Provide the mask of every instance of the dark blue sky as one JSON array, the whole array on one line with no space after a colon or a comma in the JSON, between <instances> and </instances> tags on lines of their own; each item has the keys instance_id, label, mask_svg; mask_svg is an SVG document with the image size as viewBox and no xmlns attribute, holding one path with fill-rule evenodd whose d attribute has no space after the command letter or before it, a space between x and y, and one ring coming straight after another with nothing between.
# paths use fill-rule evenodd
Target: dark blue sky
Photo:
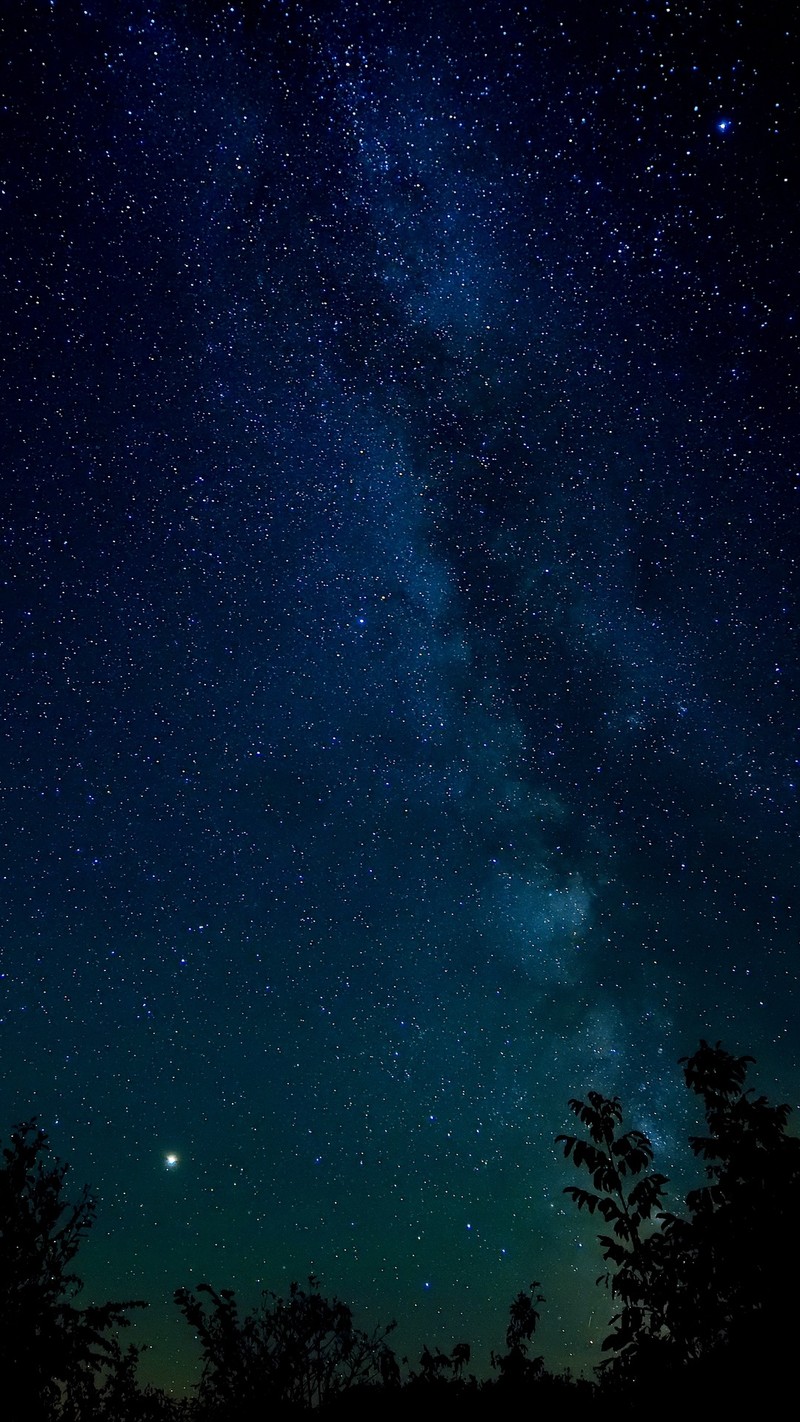
<instances>
[{"instance_id":1,"label":"dark blue sky","mask_svg":"<svg viewBox=\"0 0 800 1422\"><path fill-rule=\"evenodd\" d=\"M314 1272L371 1324L398 1316L400 1351L470 1339L479 1369L502 1339L508 1302L535 1277L544 1283L543 1347L553 1364L582 1359L609 1314L589 1240L560 1194L568 1175L553 1146L571 1094L618 1091L671 1166L689 1119L676 1061L704 1035L757 1056L766 1091L797 1099L797 319L797 43L782 14L745 5L511 5L42 3L5 7L3 239L3 730L2 1130L35 1112L101 1206L83 1268L93 1292L152 1301L135 1333L152 1342L151 1375L181 1383L195 1371L190 1335L170 1301L173 1288L205 1278L248 1299Z\"/></svg>"}]
</instances>

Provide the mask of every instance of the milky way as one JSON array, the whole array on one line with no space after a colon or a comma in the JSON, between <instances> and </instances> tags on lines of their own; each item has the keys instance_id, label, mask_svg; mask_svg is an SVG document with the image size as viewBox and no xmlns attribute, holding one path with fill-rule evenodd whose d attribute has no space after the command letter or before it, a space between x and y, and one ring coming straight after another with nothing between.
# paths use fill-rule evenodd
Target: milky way
<instances>
[{"instance_id":1,"label":"milky way","mask_svg":"<svg viewBox=\"0 0 800 1422\"><path fill-rule=\"evenodd\" d=\"M548 1362L584 1362L609 1309L594 1283L599 1261L560 1190L569 1177L552 1144L572 1093L618 1091L669 1167L688 1126L677 1060L704 1035L758 1058L763 1088L792 1100L798 1091L796 873L797 102L795 33L746 5L597 6L98 3L18 3L4 16L9 133L2 202L4 347L3 770L2 1133L34 1112L101 1204L82 1270L93 1293L150 1300L135 1335L154 1344L149 1375L182 1386L196 1371L191 1335L171 1304L173 1288L206 1278L251 1300L313 1272L370 1324L398 1316L400 1351L470 1339L479 1372L502 1339L509 1300L536 1277L546 1297L542 1337Z\"/></svg>"}]
</instances>

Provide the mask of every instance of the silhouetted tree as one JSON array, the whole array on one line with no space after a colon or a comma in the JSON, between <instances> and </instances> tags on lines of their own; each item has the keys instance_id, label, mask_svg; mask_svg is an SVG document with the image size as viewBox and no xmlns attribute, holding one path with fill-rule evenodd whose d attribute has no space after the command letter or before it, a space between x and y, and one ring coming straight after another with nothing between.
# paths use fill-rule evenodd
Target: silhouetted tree
<instances>
[{"instance_id":1,"label":"silhouetted tree","mask_svg":"<svg viewBox=\"0 0 800 1422\"><path fill-rule=\"evenodd\" d=\"M591 1090L586 1101L571 1099L568 1105L588 1131L589 1139L561 1134L557 1140L578 1167L587 1169L594 1187L594 1192L573 1185L564 1188L580 1208L599 1213L613 1232L598 1236L604 1259L614 1267L598 1281L608 1284L621 1307L612 1319L612 1333L604 1341L602 1350L615 1353L613 1362L618 1372L625 1372L630 1364L639 1367L642 1353L662 1334L658 1284L662 1262L659 1258L659 1248L646 1225L659 1214L667 1178L657 1172L644 1173L654 1157L651 1144L644 1134L634 1129L618 1133L623 1113L618 1097L609 1099Z\"/></svg>"},{"instance_id":2,"label":"silhouetted tree","mask_svg":"<svg viewBox=\"0 0 800 1422\"><path fill-rule=\"evenodd\" d=\"M97 1379L114 1352L109 1330L128 1324L126 1311L141 1304L112 1302L79 1308L74 1301L83 1285L70 1266L94 1219L96 1206L86 1186L74 1201L65 1197L66 1164L50 1159L47 1135L31 1120L15 1127L0 1168L0 1374L7 1406L18 1407L18 1418L32 1422L89 1418L97 1401ZM6 1410L4 1415L13 1422L15 1414Z\"/></svg>"},{"instance_id":3,"label":"silhouetted tree","mask_svg":"<svg viewBox=\"0 0 800 1422\"><path fill-rule=\"evenodd\" d=\"M742 1388L756 1387L769 1359L773 1371L787 1368L796 1329L796 1308L787 1306L788 1284L797 1280L800 1262L800 1142L786 1133L789 1107L772 1105L743 1087L751 1057L737 1057L702 1040L697 1052L683 1060L686 1083L703 1101L708 1134L690 1138L693 1153L706 1162L706 1184L687 1193L685 1217L660 1210L666 1178L656 1172L644 1173L652 1158L652 1145L640 1131L618 1132L623 1113L619 1102L590 1091L587 1102L569 1102L590 1137L559 1136L566 1155L590 1174L595 1191L566 1187L578 1206L600 1214L611 1225L612 1233L598 1236L605 1259L613 1266L605 1279L622 1306L602 1347L614 1355L602 1365L614 1380L693 1388L701 1382L712 1384L718 1397L742 1396Z\"/></svg>"},{"instance_id":4,"label":"silhouetted tree","mask_svg":"<svg viewBox=\"0 0 800 1422\"><path fill-rule=\"evenodd\" d=\"M789 1105L774 1105L744 1087L751 1056L737 1057L702 1040L698 1051L683 1061L686 1084L703 1102L707 1134L689 1138L694 1155L705 1162L706 1184L686 1194L687 1218L666 1214L664 1229L673 1271L665 1316L671 1335L686 1357L710 1367L727 1367L735 1355L738 1375L751 1370L755 1359L759 1369L785 1367L795 1345L798 1311L789 1296L796 1290L800 1264L800 1141L786 1133Z\"/></svg>"},{"instance_id":5,"label":"silhouetted tree","mask_svg":"<svg viewBox=\"0 0 800 1422\"><path fill-rule=\"evenodd\" d=\"M395 1324L368 1334L353 1325L351 1309L340 1301L323 1299L316 1280L311 1278L308 1292L292 1284L288 1300L264 1293L261 1309L242 1318L232 1290L215 1291L209 1284L200 1284L195 1295L183 1287L174 1296L185 1317L197 1332L203 1355L203 1370L198 1392L200 1417L261 1418L267 1405L278 1413L322 1406L346 1391L393 1376L391 1351L386 1341ZM209 1305L197 1295L206 1295Z\"/></svg>"}]
</instances>

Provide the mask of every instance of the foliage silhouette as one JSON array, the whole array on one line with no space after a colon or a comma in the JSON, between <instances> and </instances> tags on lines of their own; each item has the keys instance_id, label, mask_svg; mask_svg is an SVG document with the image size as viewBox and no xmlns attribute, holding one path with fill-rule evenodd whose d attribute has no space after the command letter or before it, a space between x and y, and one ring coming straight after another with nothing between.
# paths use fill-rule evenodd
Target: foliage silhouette
<instances>
[{"instance_id":1,"label":"foliage silhouette","mask_svg":"<svg viewBox=\"0 0 800 1422\"><path fill-rule=\"evenodd\" d=\"M540 1319L540 1313L537 1306L545 1301L543 1296L537 1292L540 1286L538 1282L532 1282L529 1294L521 1291L512 1302L509 1311L509 1321L506 1333L506 1353L502 1355L492 1352L491 1357L492 1366L499 1372L499 1382L517 1387L539 1378L543 1371L543 1357L528 1358L528 1347Z\"/></svg>"},{"instance_id":2,"label":"foliage silhouette","mask_svg":"<svg viewBox=\"0 0 800 1422\"><path fill-rule=\"evenodd\" d=\"M85 1410L81 1415L95 1422L187 1422L192 1414L188 1400L169 1397L162 1390L151 1385L140 1386L137 1373L140 1358L146 1347L130 1344L124 1350L113 1336L109 1341L109 1351L101 1383L95 1395L92 1407Z\"/></svg>"},{"instance_id":3,"label":"foliage silhouette","mask_svg":"<svg viewBox=\"0 0 800 1422\"><path fill-rule=\"evenodd\" d=\"M653 1168L652 1144L641 1131L625 1128L621 1102L593 1091L569 1104L581 1130L557 1138L565 1154L589 1180L566 1188L578 1208L604 1221L599 1241L615 1306L598 1384L548 1374L531 1348L544 1300L536 1282L511 1301L504 1351L490 1354L496 1378L483 1382L467 1374L472 1352L465 1341L448 1353L424 1348L418 1371L402 1372L388 1341L393 1325L367 1333L354 1326L351 1310L338 1299L324 1299L313 1277L305 1290L293 1283L287 1300L265 1293L257 1310L243 1316L230 1289L217 1292L207 1284L176 1291L176 1302L199 1339L203 1372L194 1400L176 1401L136 1381L140 1347L123 1348L114 1333L134 1303L77 1306L81 1285L73 1261L96 1215L88 1188L69 1199L66 1166L51 1158L46 1136L31 1120L16 1127L0 1164L0 1361L8 1398L3 1415L10 1422L252 1422L269 1414L278 1419L316 1412L329 1417L402 1419L426 1403L464 1419L496 1416L498 1410L537 1406L568 1416L591 1408L594 1418L631 1415L648 1405L657 1386L661 1405L696 1405L701 1398L736 1411L759 1400L765 1387L793 1383L794 1310L786 1303L800 1273L800 1144L787 1130L789 1111L746 1088L749 1059L704 1042L683 1064L686 1085L702 1104L706 1128L689 1140L704 1177L676 1214L663 1207L667 1178Z\"/></svg>"},{"instance_id":4,"label":"foliage silhouette","mask_svg":"<svg viewBox=\"0 0 800 1422\"><path fill-rule=\"evenodd\" d=\"M646 1232L649 1222L659 1215L667 1178L657 1172L644 1173L654 1157L649 1139L636 1129L618 1133L623 1113L618 1098L605 1098L591 1090L586 1102L572 1098L568 1105L588 1131L589 1139L561 1134L557 1139L576 1166L587 1169L594 1187L594 1193L573 1185L564 1188L580 1208L599 1213L613 1232L598 1235L604 1259L614 1267L597 1282L609 1283L614 1297L620 1301L620 1310L612 1319L612 1333L604 1341L602 1350L615 1352L613 1363L619 1373L625 1372L631 1359L638 1360L653 1338L662 1334L658 1306L658 1277L662 1266L653 1234Z\"/></svg>"},{"instance_id":5,"label":"foliage silhouette","mask_svg":"<svg viewBox=\"0 0 800 1422\"><path fill-rule=\"evenodd\" d=\"M94 1414L98 1404L98 1385L103 1371L114 1359L115 1344L108 1331L128 1324L127 1310L144 1304L115 1302L79 1307L73 1302L83 1287L71 1264L95 1217L96 1206L86 1186L72 1202L64 1194L68 1165L49 1158L48 1136L31 1120L19 1124L12 1132L0 1169L0 1374L11 1394L25 1397L19 1415L29 1422L82 1419Z\"/></svg>"},{"instance_id":6,"label":"foliage silhouette","mask_svg":"<svg viewBox=\"0 0 800 1422\"><path fill-rule=\"evenodd\" d=\"M425 1345L421 1353L419 1372L410 1372L409 1381L418 1390L438 1389L454 1383L464 1387L463 1369L469 1364L471 1356L471 1346L467 1343L457 1343L449 1355L437 1349L433 1352ZM474 1379L470 1377L471 1384ZM454 1389L450 1387L451 1394Z\"/></svg>"},{"instance_id":7,"label":"foliage silhouette","mask_svg":"<svg viewBox=\"0 0 800 1422\"><path fill-rule=\"evenodd\" d=\"M577 1166L588 1170L595 1191L566 1187L578 1206L600 1214L612 1227L612 1233L598 1236L603 1254L612 1267L603 1278L621 1304L603 1348L613 1355L600 1366L615 1383L649 1384L656 1380L691 1389L708 1382L720 1397L754 1388L768 1358L774 1370L787 1369L794 1335L794 1311L786 1307L786 1282L797 1280L800 1263L800 1142L786 1132L789 1107L775 1106L744 1088L750 1059L701 1041L698 1051L683 1060L686 1085L702 1099L708 1133L689 1138L693 1154L705 1162L706 1184L687 1193L685 1216L660 1209L666 1178L656 1172L644 1173L652 1160L652 1146L639 1131L618 1133L623 1114L619 1101L590 1092L587 1100L569 1103L589 1137L563 1136L557 1138Z\"/></svg>"},{"instance_id":8,"label":"foliage silhouette","mask_svg":"<svg viewBox=\"0 0 800 1422\"><path fill-rule=\"evenodd\" d=\"M687 1219L666 1215L665 1230L675 1268L667 1321L671 1335L686 1357L705 1365L726 1362L735 1353L739 1374L749 1358L772 1359L775 1367L787 1364L796 1334L794 1310L788 1306L787 1289L796 1287L800 1262L800 1141L787 1133L789 1105L774 1105L744 1087L751 1057L734 1057L720 1046L702 1041L697 1052L683 1061L686 1084L703 1102L707 1134L689 1138L694 1155L705 1162L706 1184L686 1194Z\"/></svg>"},{"instance_id":9,"label":"foliage silhouette","mask_svg":"<svg viewBox=\"0 0 800 1422\"><path fill-rule=\"evenodd\" d=\"M293 1283L287 1301L265 1292L260 1309L242 1318L232 1290L215 1291L209 1284L198 1285L197 1295L182 1287L175 1293L176 1302L199 1338L203 1356L202 1374L198 1390L198 1417L213 1418L236 1415L237 1419L261 1417L267 1404L278 1414L321 1407L347 1391L394 1376L393 1355L386 1341L395 1324L368 1334L353 1325L351 1309L339 1300L322 1298L317 1281L312 1277L307 1291Z\"/></svg>"}]
</instances>

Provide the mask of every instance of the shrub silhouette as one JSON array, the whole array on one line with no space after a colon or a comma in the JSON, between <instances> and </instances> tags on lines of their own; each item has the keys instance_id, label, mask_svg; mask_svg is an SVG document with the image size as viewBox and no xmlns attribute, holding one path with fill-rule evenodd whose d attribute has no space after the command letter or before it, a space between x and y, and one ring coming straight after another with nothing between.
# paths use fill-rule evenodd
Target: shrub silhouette
<instances>
[{"instance_id":1,"label":"shrub silhouette","mask_svg":"<svg viewBox=\"0 0 800 1422\"><path fill-rule=\"evenodd\" d=\"M493 1352L491 1356L492 1366L498 1371L500 1383L518 1387L541 1377L543 1370L543 1357L528 1358L528 1347L541 1317L537 1305L545 1302L544 1297L538 1293L539 1285L536 1281L530 1285L530 1293L520 1292L510 1305L508 1326L506 1332L506 1353L501 1355Z\"/></svg>"},{"instance_id":2,"label":"shrub silhouette","mask_svg":"<svg viewBox=\"0 0 800 1422\"><path fill-rule=\"evenodd\" d=\"M313 1276L306 1291L293 1283L287 1301L265 1292L260 1309L242 1318L232 1290L215 1291L209 1284L198 1285L197 1295L182 1287L175 1293L176 1302L199 1338L203 1356L202 1373L198 1391L199 1416L203 1418L234 1416L238 1419L261 1418L267 1406L278 1413L321 1407L349 1390L394 1376L394 1357L386 1341L395 1324L368 1334L353 1325L351 1309L337 1299L324 1299Z\"/></svg>"}]
</instances>

